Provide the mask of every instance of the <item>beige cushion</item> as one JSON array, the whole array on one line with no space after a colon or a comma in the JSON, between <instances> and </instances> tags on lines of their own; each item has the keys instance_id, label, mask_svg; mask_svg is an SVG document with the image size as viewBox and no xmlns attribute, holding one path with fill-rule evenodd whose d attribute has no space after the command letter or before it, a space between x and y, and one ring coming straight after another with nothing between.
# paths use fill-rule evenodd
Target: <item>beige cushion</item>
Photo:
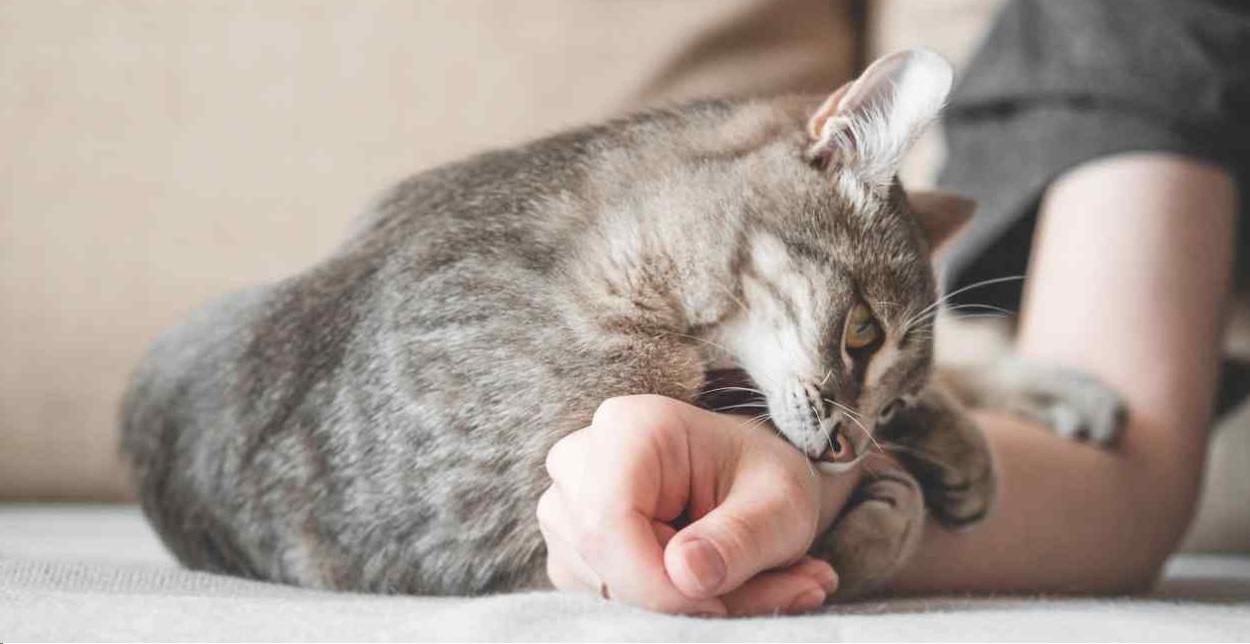
<instances>
[{"instance_id":1,"label":"beige cushion","mask_svg":"<svg viewBox=\"0 0 1250 644\"><path fill-rule=\"evenodd\" d=\"M0 0L0 335L0 498L117 499L129 494L116 449L115 409L129 371L155 334L178 323L190 309L219 293L294 272L326 253L344 234L349 218L379 189L406 174L489 147L502 146L650 102L701 95L799 90L827 91L849 78L855 43L843 3L820 0L631 0L625 3L578 0L426 0L213 2Z\"/></svg>"}]
</instances>

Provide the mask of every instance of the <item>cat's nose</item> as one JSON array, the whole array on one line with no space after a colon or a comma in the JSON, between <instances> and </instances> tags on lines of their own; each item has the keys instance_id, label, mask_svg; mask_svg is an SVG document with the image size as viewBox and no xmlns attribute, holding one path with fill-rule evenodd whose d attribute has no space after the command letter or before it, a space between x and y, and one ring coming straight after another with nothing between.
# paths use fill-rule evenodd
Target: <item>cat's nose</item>
<instances>
[{"instance_id":1,"label":"cat's nose","mask_svg":"<svg viewBox=\"0 0 1250 644\"><path fill-rule=\"evenodd\" d=\"M842 430L844 418L840 417L822 422L822 429L826 434L828 448L823 452L818 460L835 463L844 462L854 459L854 448L843 435Z\"/></svg>"}]
</instances>

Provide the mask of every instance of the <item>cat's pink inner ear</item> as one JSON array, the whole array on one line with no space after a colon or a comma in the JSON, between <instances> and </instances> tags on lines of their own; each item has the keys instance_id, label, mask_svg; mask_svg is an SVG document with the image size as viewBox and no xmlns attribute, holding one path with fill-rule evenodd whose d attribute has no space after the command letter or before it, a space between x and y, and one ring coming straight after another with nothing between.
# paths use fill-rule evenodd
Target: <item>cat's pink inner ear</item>
<instances>
[{"instance_id":1,"label":"cat's pink inner ear","mask_svg":"<svg viewBox=\"0 0 1250 644\"><path fill-rule=\"evenodd\" d=\"M917 218L928 240L931 251L936 251L960 232L970 220L977 207L976 200L953 193L935 190L908 191L908 204Z\"/></svg>"},{"instance_id":2,"label":"cat's pink inner ear","mask_svg":"<svg viewBox=\"0 0 1250 644\"><path fill-rule=\"evenodd\" d=\"M814 141L818 141L823 137L825 123L837 113L842 99L855 81L849 81L843 85L829 96L809 119L807 126L808 133Z\"/></svg>"},{"instance_id":3,"label":"cat's pink inner ear","mask_svg":"<svg viewBox=\"0 0 1250 644\"><path fill-rule=\"evenodd\" d=\"M837 167L845 170L883 193L887 191L905 154L921 131L939 113L951 85L952 73L950 65L937 54L923 49L910 49L885 56L871 64L858 78L831 95L809 119L807 130L814 141L807 151L810 157L821 162L824 167Z\"/></svg>"}]
</instances>

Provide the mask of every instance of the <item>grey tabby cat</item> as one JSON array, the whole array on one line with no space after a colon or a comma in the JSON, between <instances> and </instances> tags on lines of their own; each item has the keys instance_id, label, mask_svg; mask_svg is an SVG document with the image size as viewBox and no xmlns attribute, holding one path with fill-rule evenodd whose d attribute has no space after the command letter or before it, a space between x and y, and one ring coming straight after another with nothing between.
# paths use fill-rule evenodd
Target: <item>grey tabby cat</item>
<instances>
[{"instance_id":1,"label":"grey tabby cat","mask_svg":"<svg viewBox=\"0 0 1250 644\"><path fill-rule=\"evenodd\" d=\"M813 548L839 568L847 597L882 583L913 547L926 508L946 525L966 525L985 515L993 497L995 478L984 439L953 399L930 386L932 306L936 292L928 252L959 227L972 208L957 196L905 194L894 177L902 155L943 103L951 81L950 66L932 53L911 50L881 60L825 102L803 98L706 102L586 128L421 173L388 192L333 255L298 276L225 297L158 342L135 375L123 409L124 438L145 512L169 548L188 567L309 586L392 593L471 594L545 586L545 551L533 510L546 485L544 458L554 441L588 424L601 400L622 394L655 393L697 403L713 372L740 369L760 388L777 431L810 458L834 470L869 451L873 433L897 448L914 475L885 475L864 485L841 520Z\"/></svg>"}]
</instances>

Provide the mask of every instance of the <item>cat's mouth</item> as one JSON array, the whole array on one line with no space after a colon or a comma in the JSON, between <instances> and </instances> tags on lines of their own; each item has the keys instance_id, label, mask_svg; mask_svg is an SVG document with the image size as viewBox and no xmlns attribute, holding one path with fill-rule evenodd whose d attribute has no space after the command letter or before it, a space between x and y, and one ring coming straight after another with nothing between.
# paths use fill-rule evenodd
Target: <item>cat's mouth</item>
<instances>
[{"instance_id":1,"label":"cat's mouth","mask_svg":"<svg viewBox=\"0 0 1250 644\"><path fill-rule=\"evenodd\" d=\"M840 433L836 431L830 434L830 447L823 452L816 460L820 462L835 463L847 463L855 460L854 450L847 440Z\"/></svg>"},{"instance_id":2,"label":"cat's mouth","mask_svg":"<svg viewBox=\"0 0 1250 644\"><path fill-rule=\"evenodd\" d=\"M771 420L766 396L746 371L738 368L709 369L705 374L704 383L696 399L698 406L712 411L737 414L766 421ZM814 462L843 465L853 463L857 458L855 447L834 423L830 423L834 426L822 426L821 430L829 437L829 447L816 456L795 446Z\"/></svg>"}]
</instances>

